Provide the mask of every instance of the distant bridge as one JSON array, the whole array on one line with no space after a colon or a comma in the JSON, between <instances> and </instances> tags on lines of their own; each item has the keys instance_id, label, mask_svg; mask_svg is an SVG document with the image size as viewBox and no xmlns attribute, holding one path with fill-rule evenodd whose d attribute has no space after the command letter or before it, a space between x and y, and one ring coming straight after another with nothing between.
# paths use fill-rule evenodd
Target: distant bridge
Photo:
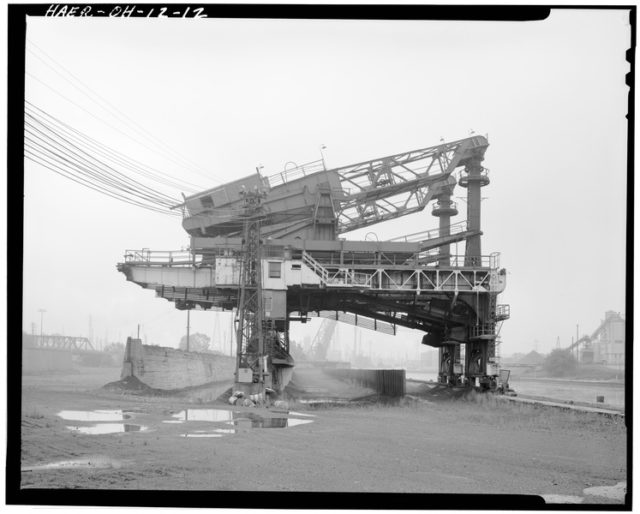
<instances>
[{"instance_id":1,"label":"distant bridge","mask_svg":"<svg viewBox=\"0 0 640 514\"><path fill-rule=\"evenodd\" d=\"M40 336L31 336L32 343L30 347L36 348L62 350L63 351L96 351L89 339L85 337L78 337L54 335L44 335Z\"/></svg>"}]
</instances>

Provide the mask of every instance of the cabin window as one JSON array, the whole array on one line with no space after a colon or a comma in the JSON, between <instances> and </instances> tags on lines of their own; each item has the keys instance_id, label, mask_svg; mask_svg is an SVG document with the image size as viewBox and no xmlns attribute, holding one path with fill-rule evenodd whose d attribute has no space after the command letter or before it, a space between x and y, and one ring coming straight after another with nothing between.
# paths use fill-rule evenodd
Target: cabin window
<instances>
[{"instance_id":1,"label":"cabin window","mask_svg":"<svg viewBox=\"0 0 640 514\"><path fill-rule=\"evenodd\" d=\"M291 269L295 271L297 271L301 270L301 264L299 263L294 263L296 264L292 264Z\"/></svg>"},{"instance_id":2,"label":"cabin window","mask_svg":"<svg viewBox=\"0 0 640 514\"><path fill-rule=\"evenodd\" d=\"M269 278L281 278L281 267L282 263L280 262L269 262Z\"/></svg>"},{"instance_id":3,"label":"cabin window","mask_svg":"<svg viewBox=\"0 0 640 514\"><path fill-rule=\"evenodd\" d=\"M205 208L213 208L214 204L213 200L211 196L205 196L200 199L202 207Z\"/></svg>"}]
</instances>

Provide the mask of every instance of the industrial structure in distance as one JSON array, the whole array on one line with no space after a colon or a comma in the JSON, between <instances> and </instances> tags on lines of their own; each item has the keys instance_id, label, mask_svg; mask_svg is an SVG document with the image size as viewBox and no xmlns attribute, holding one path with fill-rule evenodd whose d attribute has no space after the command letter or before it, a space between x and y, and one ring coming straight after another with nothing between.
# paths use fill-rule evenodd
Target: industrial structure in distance
<instances>
[{"instance_id":1,"label":"industrial structure in distance","mask_svg":"<svg viewBox=\"0 0 640 514\"><path fill-rule=\"evenodd\" d=\"M488 390L497 388L499 372L497 353L500 323L509 317L509 306L498 304L498 296L506 286L506 270L500 267L499 253L482 254L481 239L481 188L489 183L488 171L482 164L489 141L477 135L464 139L327 170L322 159L265 178L259 172L183 199L183 226L190 237L190 248L187 252L127 251L118 268L131 281L156 291L157 296L173 302L178 309L236 310L237 343L236 386L253 395L269 388L281 391L290 378L294 363L289 352L289 331L292 322L306 322L315 315L395 335L398 326L424 331L423 344L439 348L439 382ZM384 241L357 241L344 238L345 233L424 210L430 202L439 227ZM455 223L450 220L459 212L451 197L456 186L466 188L467 220ZM451 244L465 241L464 255L451 254Z\"/></svg>"}]
</instances>

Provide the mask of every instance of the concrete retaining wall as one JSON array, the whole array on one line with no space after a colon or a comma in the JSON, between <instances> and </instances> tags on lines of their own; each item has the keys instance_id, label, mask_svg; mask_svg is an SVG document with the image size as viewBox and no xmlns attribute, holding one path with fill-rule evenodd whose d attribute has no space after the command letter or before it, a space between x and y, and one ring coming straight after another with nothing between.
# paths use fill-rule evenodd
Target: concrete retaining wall
<instances>
[{"instance_id":1,"label":"concrete retaining wall","mask_svg":"<svg viewBox=\"0 0 640 514\"><path fill-rule=\"evenodd\" d=\"M371 388L382 395L394 397L400 397L405 395L406 389L406 373L404 369L400 370L368 369L324 369L325 373L335 378L346 381L352 381L362 386Z\"/></svg>"},{"instance_id":2,"label":"concrete retaining wall","mask_svg":"<svg viewBox=\"0 0 640 514\"><path fill-rule=\"evenodd\" d=\"M22 354L23 359L22 366L23 373L29 374L47 371L60 371L73 369L72 357L72 353L67 351L48 349L32 348L24 347Z\"/></svg>"},{"instance_id":3,"label":"concrete retaining wall","mask_svg":"<svg viewBox=\"0 0 640 514\"><path fill-rule=\"evenodd\" d=\"M234 357L203 353L189 352L166 347L143 345L140 339L128 338L125 353L121 377L134 376L142 382L155 389L171 390L199 386L213 382L234 381L235 361Z\"/></svg>"}]
</instances>

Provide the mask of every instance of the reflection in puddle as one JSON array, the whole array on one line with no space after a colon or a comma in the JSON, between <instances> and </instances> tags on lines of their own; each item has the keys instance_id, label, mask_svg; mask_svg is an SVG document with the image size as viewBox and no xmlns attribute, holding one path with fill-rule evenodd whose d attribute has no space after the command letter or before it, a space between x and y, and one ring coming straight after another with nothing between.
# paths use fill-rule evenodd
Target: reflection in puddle
<instances>
[{"instance_id":1,"label":"reflection in puddle","mask_svg":"<svg viewBox=\"0 0 640 514\"><path fill-rule=\"evenodd\" d=\"M171 416L179 422L186 421L200 421L221 422L225 422L233 419L233 412L225 409L187 409Z\"/></svg>"},{"instance_id":2,"label":"reflection in puddle","mask_svg":"<svg viewBox=\"0 0 640 514\"><path fill-rule=\"evenodd\" d=\"M93 457L72 460L60 461L37 466L23 467L21 471L31 471L55 469L76 469L99 468L110 468L119 469L125 464L131 463L129 461L125 462L116 460L105 456L97 456Z\"/></svg>"},{"instance_id":3,"label":"reflection in puddle","mask_svg":"<svg viewBox=\"0 0 640 514\"><path fill-rule=\"evenodd\" d=\"M314 422L313 420L289 418L267 418L251 413L247 413L247 414L232 421L225 422L228 424L243 428L283 428L295 426Z\"/></svg>"},{"instance_id":4,"label":"reflection in puddle","mask_svg":"<svg viewBox=\"0 0 640 514\"><path fill-rule=\"evenodd\" d=\"M224 437L222 436L224 435L213 432L197 431L196 432L181 434L180 433L181 437L195 438L206 437Z\"/></svg>"},{"instance_id":5,"label":"reflection in puddle","mask_svg":"<svg viewBox=\"0 0 640 514\"><path fill-rule=\"evenodd\" d=\"M302 404L307 405L311 407L317 406L348 405L352 403L349 399L331 398L314 398L312 399L297 399Z\"/></svg>"},{"instance_id":6,"label":"reflection in puddle","mask_svg":"<svg viewBox=\"0 0 640 514\"><path fill-rule=\"evenodd\" d=\"M237 433L239 429L268 428L284 428L311 423L315 420L309 419L290 418L282 417L264 417L254 412L234 411L223 409L187 409L172 415L174 419L170 420L164 420L163 423L184 423L190 421L201 421L223 423L227 425L231 425L238 428L218 428L211 431L192 431L188 433L180 434L183 437L222 437L223 434L232 434ZM315 417L314 414L290 413L300 416Z\"/></svg>"},{"instance_id":7,"label":"reflection in puddle","mask_svg":"<svg viewBox=\"0 0 640 514\"><path fill-rule=\"evenodd\" d=\"M100 421L121 421L132 418L129 414L124 414L122 410L100 410L86 411L64 410L56 414L60 417L65 420L102 422Z\"/></svg>"},{"instance_id":8,"label":"reflection in puddle","mask_svg":"<svg viewBox=\"0 0 640 514\"><path fill-rule=\"evenodd\" d=\"M92 435L131 432L135 432L147 430L147 427L133 424L111 423L101 423L90 426L67 426L67 428L73 431Z\"/></svg>"},{"instance_id":9,"label":"reflection in puddle","mask_svg":"<svg viewBox=\"0 0 640 514\"><path fill-rule=\"evenodd\" d=\"M289 418L288 420L288 424L287 426L291 427L299 425L301 425L314 422L312 420Z\"/></svg>"},{"instance_id":10,"label":"reflection in puddle","mask_svg":"<svg viewBox=\"0 0 640 514\"><path fill-rule=\"evenodd\" d=\"M294 411L290 411L289 414L294 416L307 417L317 417L316 415L307 413L303 413Z\"/></svg>"}]
</instances>

